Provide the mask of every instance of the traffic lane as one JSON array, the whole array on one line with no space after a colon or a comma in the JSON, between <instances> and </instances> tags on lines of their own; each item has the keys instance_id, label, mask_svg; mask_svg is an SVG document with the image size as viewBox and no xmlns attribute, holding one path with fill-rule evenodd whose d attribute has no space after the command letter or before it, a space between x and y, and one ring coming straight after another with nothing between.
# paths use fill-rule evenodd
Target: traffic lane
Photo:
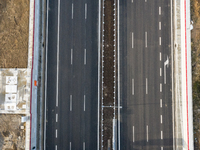
<instances>
[{"instance_id":1,"label":"traffic lane","mask_svg":"<svg viewBox=\"0 0 200 150\"><path fill-rule=\"evenodd\" d=\"M97 149L97 115L98 107L97 109L98 103L98 52L98 43L97 39L98 35L97 36L98 30L98 23L97 25L98 17L98 1L89 0L88 2L87 0L87 18L85 26L86 26L86 43L87 55L85 69L85 84L84 82L86 100L85 101L85 132L86 130L85 139L85 149Z\"/></svg>"},{"instance_id":2,"label":"traffic lane","mask_svg":"<svg viewBox=\"0 0 200 150\"><path fill-rule=\"evenodd\" d=\"M167 88L164 87L165 95L167 95L163 103L163 145L168 147L169 149L169 147L173 148L173 127L172 112L172 104L173 103L169 102L166 101L170 98L167 96L172 96L170 90L169 92L169 87ZM171 88L171 85L170 86Z\"/></svg>"},{"instance_id":3,"label":"traffic lane","mask_svg":"<svg viewBox=\"0 0 200 150\"><path fill-rule=\"evenodd\" d=\"M132 121L131 120L130 122L131 118L127 118L128 122L129 122L128 125L130 126L130 130L128 132L129 134L132 133L132 136L133 138L133 134L135 134L134 136L134 140L132 143L132 147L129 148L133 149L135 145L135 142L140 141L144 142L140 144L144 145L142 146L146 145L146 142L145 141L147 136L146 135L146 111L145 107L146 107L145 101L146 97L146 89L145 66L145 62L143 61L145 57L144 46L144 41L142 45L141 42L141 40L138 40L141 38L142 40L141 34L136 32L135 35L135 41L139 41L139 45L138 42L135 42L135 47L133 55L130 55L130 59L134 60L135 61L131 63L131 61L130 60L130 64L132 64L131 68L132 72L132 79L134 79L134 83L131 82L131 78L129 78L129 83L131 84L129 87L131 92L129 93L128 94L127 105L131 110L131 103L133 106L132 108L134 112L134 117ZM136 133L133 133L131 132L132 130L132 126L134 126L135 132ZM129 97L130 95L130 99Z\"/></svg>"},{"instance_id":4,"label":"traffic lane","mask_svg":"<svg viewBox=\"0 0 200 150\"><path fill-rule=\"evenodd\" d=\"M160 126L158 122L161 121L158 119L158 122L155 124ZM146 65L147 66L146 69L151 68L148 65ZM156 44L153 42L153 46L152 47L154 47ZM159 71L156 72L159 74ZM153 41L156 41L156 40L153 40ZM159 85L158 83L157 85ZM148 64L148 63L145 63ZM158 134L155 134L158 135ZM157 107L155 106L155 107ZM151 14L151 13L150 13ZM136 22L137 22L137 21ZM151 46L150 46L151 47ZM148 56L148 55L147 55ZM159 68L159 67L158 67ZM158 70L158 69L157 69ZM156 103L156 102L155 102ZM149 109L150 110L150 109ZM151 116L151 115L150 115ZM159 118L159 117L158 117ZM159 135L160 135L160 134Z\"/></svg>"},{"instance_id":5,"label":"traffic lane","mask_svg":"<svg viewBox=\"0 0 200 150\"><path fill-rule=\"evenodd\" d=\"M163 129L163 145L169 147L173 148L173 128L172 111L172 105L173 107L172 100L172 93L171 88L172 90L171 75L171 66L170 64L168 68L166 68L166 84L163 85Z\"/></svg>"},{"instance_id":6,"label":"traffic lane","mask_svg":"<svg viewBox=\"0 0 200 150\"><path fill-rule=\"evenodd\" d=\"M170 7L170 3L168 0L165 5L160 7L163 9L162 14L162 18L160 19L161 25L161 29L162 45L162 51L164 57L164 55L167 55L170 59L171 55L171 37L172 39L171 30L171 16L170 9L169 5ZM165 56L164 61L168 58Z\"/></svg>"},{"instance_id":7,"label":"traffic lane","mask_svg":"<svg viewBox=\"0 0 200 150\"><path fill-rule=\"evenodd\" d=\"M120 66L124 66L122 67L120 67L121 77L121 83L120 81L121 87L120 86L121 94L121 101L122 109L120 109L120 119L121 117L120 124L120 145L123 145L123 149L127 149L127 128L127 90L127 82L128 84L127 77L127 23L127 12L126 14L127 6L127 2L123 0L120 0L120 6L119 4L120 10L120 48ZM122 37L124 38L121 38Z\"/></svg>"},{"instance_id":8,"label":"traffic lane","mask_svg":"<svg viewBox=\"0 0 200 150\"><path fill-rule=\"evenodd\" d=\"M145 65L143 61L144 55L143 51L140 50L143 49L143 44L137 44L137 42L135 42L135 47L133 51L128 51L127 62L127 76L125 80L127 80L127 90L126 92L127 96L127 100L125 104L123 105L122 109L126 109L125 112L127 114L121 114L126 116L124 124L124 128L128 128L126 130L126 134L121 134L125 136L127 135L126 140L127 144L127 149L132 149L134 144L135 143L132 142L141 141L145 141L146 137L145 126L146 128L145 121L145 111L146 113L145 106L145 84L144 67ZM133 125L135 129L136 129L134 137L134 141L133 140ZM136 36L135 40L141 42L141 40L137 39L136 33L135 38ZM145 143L142 144L145 145Z\"/></svg>"},{"instance_id":9,"label":"traffic lane","mask_svg":"<svg viewBox=\"0 0 200 150\"><path fill-rule=\"evenodd\" d=\"M127 26L129 35L127 35L127 46L128 50L127 54L128 76L127 75L128 80L127 85L129 85L127 90L129 91L127 94L127 110L131 110L130 104L133 104L134 109L134 113L132 115L128 115L127 118L127 125L129 126L128 133L130 138L133 139L133 125L136 130L134 134L135 134L134 142L146 139L145 128L145 112L146 112L144 103L145 99L145 89L144 91L145 85L145 81L144 83L145 75L145 67L144 69L145 64L144 60L145 54L144 56L145 49L144 44L145 46L144 27L144 12L140 10L144 10L144 3L140 1L139 1L129 5L131 5L127 12L128 20L132 20L131 22L129 21L128 22ZM127 145L132 145L127 149L132 149L134 145L133 140L128 140L126 141L131 141L131 143ZM131 11L133 14L133 18L131 18ZM134 85L132 85L132 80L134 80ZM134 86L134 91L132 91L133 86ZM145 143L142 144L145 145Z\"/></svg>"},{"instance_id":10,"label":"traffic lane","mask_svg":"<svg viewBox=\"0 0 200 150\"><path fill-rule=\"evenodd\" d=\"M84 117L83 106L84 95L83 80L83 75L82 75L84 71L83 66L78 64L84 63L83 62L83 59L75 59L76 61L74 62L73 69L73 77L72 79L73 83L71 87L72 91L73 98L72 103L72 111L70 115L71 119L72 117L72 122L70 122L71 126L70 132L72 132L71 137L72 145L72 149L81 149L84 137L84 134L85 130L83 126L84 126L85 122L83 122L82 118ZM76 53L75 54L76 56Z\"/></svg>"},{"instance_id":11,"label":"traffic lane","mask_svg":"<svg viewBox=\"0 0 200 150\"><path fill-rule=\"evenodd\" d=\"M159 31L158 26L159 14L158 9L159 7L157 3L152 2L145 6L146 13L145 15L145 19L147 23L145 24L145 28L147 36L146 40L147 44L145 54L145 68L146 72L147 88L147 92L145 101L147 105L146 106L145 111L146 109L146 115L147 119L145 120L148 127L149 137L147 144L148 147L157 146L161 146L161 131L160 112L159 102L160 100L160 64L159 53L161 49L160 45L159 44Z\"/></svg>"},{"instance_id":12,"label":"traffic lane","mask_svg":"<svg viewBox=\"0 0 200 150\"><path fill-rule=\"evenodd\" d=\"M128 104L127 115L128 115L127 122L127 126L128 130L127 139L128 143L127 144L127 149L133 149L138 147L139 146L145 146L147 141L147 135L145 121L146 117L145 112L146 112L145 107L145 103L135 103L133 104ZM138 90L140 88L139 92L133 97L136 97L131 100L136 101L134 100L138 99L142 101L143 101L145 96L143 94L139 94L139 93L143 93L143 89L139 87L138 86Z\"/></svg>"},{"instance_id":13,"label":"traffic lane","mask_svg":"<svg viewBox=\"0 0 200 150\"><path fill-rule=\"evenodd\" d=\"M84 117L81 118L81 120L84 120L82 118L86 118ZM74 100L74 95L73 98ZM76 6L75 4L74 6ZM83 132L82 134L84 134ZM73 140L72 143L73 144ZM73 145L71 146L73 147ZM83 123L83 125L84 125L84 124Z\"/></svg>"},{"instance_id":14,"label":"traffic lane","mask_svg":"<svg viewBox=\"0 0 200 150\"><path fill-rule=\"evenodd\" d=\"M172 86L171 63L171 37L172 39L171 30L171 7L170 2L169 0L167 1L163 1L161 5L162 9L162 16L161 20L162 24L162 46L163 64L162 63L163 71L163 82L165 82L164 79L164 72L165 74L166 76L166 84L163 85L163 128L163 145L167 148L169 149L173 147L173 129L172 110ZM169 66L170 67L164 66L164 62L167 60L167 56L169 59ZM165 67L166 67L166 71L165 73L164 71Z\"/></svg>"},{"instance_id":15,"label":"traffic lane","mask_svg":"<svg viewBox=\"0 0 200 150\"><path fill-rule=\"evenodd\" d=\"M155 82L156 78L154 75L146 77L147 76L138 75L137 79L142 82L138 82L137 80L134 80L135 91L133 92L135 93L133 97L137 97L135 98L138 99L137 103L136 103L133 98L133 111L135 111L135 116L134 114L135 120L134 118L132 122L135 131L132 136L134 136L133 148L132 149L140 147L150 147L155 146L161 144L159 143L161 142L156 139L160 139L160 117L158 111L159 113L159 106L158 99L160 98L154 98L158 96L156 96L156 92L159 88L159 83ZM132 130L131 121L130 123L130 131ZM139 73L136 68L135 71L137 74ZM128 104L129 108L132 105ZM148 64L149 63L145 63L144 65ZM146 83L146 79L148 79L147 81ZM159 96L159 92L157 95ZM149 112L146 110L150 110ZM151 137L155 136L155 138ZM149 121L149 122L146 121L150 120Z\"/></svg>"},{"instance_id":16,"label":"traffic lane","mask_svg":"<svg viewBox=\"0 0 200 150\"><path fill-rule=\"evenodd\" d=\"M71 38L68 38L72 36L71 29L72 31L71 11L71 2L69 1L61 1L60 6L60 26L59 39L60 37L59 46L59 71L58 96L59 102L57 114L58 114L58 122L55 122L58 129L58 143L57 141L58 148L65 148L63 149L69 148L70 136L70 93L71 79L72 75L71 54Z\"/></svg>"},{"instance_id":17,"label":"traffic lane","mask_svg":"<svg viewBox=\"0 0 200 150\"><path fill-rule=\"evenodd\" d=\"M121 66L125 66L120 68L121 69L121 73L123 72L121 80L122 98L121 104L122 103L121 116L120 133L121 136L120 141L122 146L123 144L123 149L127 149L128 145L128 140L129 140L126 135L128 134L127 124L128 116L129 118L127 111L128 113L128 108L127 104L128 94L127 95L128 89L127 84L130 82L127 77L128 75L127 73L130 68L128 68L127 58L128 54L128 52L127 48L129 44L127 44L129 39L129 37L127 38L128 33L129 35L130 30L126 29L128 28L128 19L130 22L131 18L127 12L127 8L131 5L127 5L127 1L120 1L120 20L123 20L121 21L120 22L120 49L122 49L120 57L121 57ZM122 37L124 38L121 38Z\"/></svg>"},{"instance_id":18,"label":"traffic lane","mask_svg":"<svg viewBox=\"0 0 200 150\"><path fill-rule=\"evenodd\" d=\"M73 117L71 124L71 130L72 134L71 137L72 145L71 149L83 149L83 144L85 136L85 130L84 126L85 124L84 119L83 119L85 114L83 112L84 88L84 84L83 86L84 80L84 59L85 39L86 35L85 34L85 25L84 27L85 21L85 3L82 1L74 1L73 6L74 6L73 25L73 37L72 35L73 41L73 47L74 53L73 51L74 56L73 69L73 77L72 79L73 83L71 88L73 97L73 105L72 103L73 108L73 112L71 114L72 119Z\"/></svg>"},{"instance_id":19,"label":"traffic lane","mask_svg":"<svg viewBox=\"0 0 200 150\"><path fill-rule=\"evenodd\" d=\"M149 142L146 144L149 146L155 145L155 141L157 141L157 139L161 139L160 136L160 111L159 104L160 88L159 90L160 84L160 69L159 50L160 52L159 40L158 19L159 21L158 3L157 3L153 1L150 3L146 3L145 6L145 12L144 19L146 23L145 24L145 29L144 33L145 39L145 47L144 52L145 58L144 56L145 64L145 71L146 73L144 74L146 82L146 90L145 95L146 93L145 101L146 105L145 106L146 114L145 114L147 118L145 121L149 131ZM156 144L158 145L161 143L159 142Z\"/></svg>"},{"instance_id":20,"label":"traffic lane","mask_svg":"<svg viewBox=\"0 0 200 150\"><path fill-rule=\"evenodd\" d=\"M149 112L146 114L148 122L147 121L149 136L149 140L147 144L149 147L154 146L158 146L159 148L161 147L162 139L163 139L161 135L162 128L161 117L160 117L162 113L161 114L160 105L160 83L159 68L158 64L159 65L158 61L155 61L154 66L155 64L155 68L152 68L153 71L149 73L148 82L148 97L146 100L146 107L148 108ZM153 72L154 70L154 74Z\"/></svg>"},{"instance_id":21,"label":"traffic lane","mask_svg":"<svg viewBox=\"0 0 200 150\"><path fill-rule=\"evenodd\" d=\"M67 104L67 103L63 103L63 105L62 106L65 107L65 104ZM63 85L61 83L58 83L61 84L61 86ZM61 63L61 64L65 64L65 63ZM64 110L64 109L60 109L60 110ZM62 65L61 66L60 68L62 68ZM62 118L62 117L59 117L59 118ZM69 60L68 58L67 60ZM60 62L62 62L61 60ZM63 114L65 114L64 112ZM63 125L64 127L65 125ZM61 129L60 131L62 131ZM62 90L61 93L62 93ZM58 115L61 116L61 115ZM61 25L62 26L62 24ZM63 68L64 69L64 67ZM62 79L62 77L61 78ZM61 95L62 96L62 94ZM62 17L61 17L62 18ZM62 19L61 20L62 20ZM62 27L61 28L62 28ZM56 56L56 55L55 55ZM64 56L64 55L63 55ZM61 98L62 99L62 98ZM61 101L62 102L62 101ZM65 146L64 147L65 147Z\"/></svg>"},{"instance_id":22,"label":"traffic lane","mask_svg":"<svg viewBox=\"0 0 200 150\"><path fill-rule=\"evenodd\" d=\"M155 82L158 79L153 75L149 76L147 86L146 83L146 79L142 76L143 83L135 82L135 92L134 96L138 99L138 105L137 103L133 103L134 108L133 106L132 108L135 113L133 123L135 132L133 133L134 135L133 149L141 147L152 148L156 146L160 145L160 125L159 104L159 93L156 92L159 90L159 81ZM132 130L132 126L130 126L130 131ZM146 94L146 87L147 89L147 93L149 94ZM148 113L147 110L151 110ZM130 103L129 106L131 106ZM149 121L149 122L146 121L150 120Z\"/></svg>"},{"instance_id":23,"label":"traffic lane","mask_svg":"<svg viewBox=\"0 0 200 150\"><path fill-rule=\"evenodd\" d=\"M46 118L46 148L48 149L52 149L50 148L55 147L55 123L54 125L55 119L55 115L56 95L56 86L55 88L56 82L56 77L55 79L57 68L57 57L56 59L57 51L57 38L53 38L51 37L56 37L57 33L57 19L58 21L57 14L57 9L58 11L57 5L58 5L56 1L50 1L49 4L49 18L47 18L48 24L48 30L47 28L48 35L47 40L48 40L47 59L47 96L46 103L47 107Z\"/></svg>"}]
</instances>

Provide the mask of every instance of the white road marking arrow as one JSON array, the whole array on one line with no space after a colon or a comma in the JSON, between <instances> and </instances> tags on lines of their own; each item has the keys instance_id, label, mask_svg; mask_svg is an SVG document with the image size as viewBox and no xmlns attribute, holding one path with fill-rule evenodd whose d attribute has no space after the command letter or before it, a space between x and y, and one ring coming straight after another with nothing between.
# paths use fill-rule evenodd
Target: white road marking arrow
<instances>
[{"instance_id":1,"label":"white road marking arrow","mask_svg":"<svg viewBox=\"0 0 200 150\"><path fill-rule=\"evenodd\" d=\"M167 59L164 63L164 84L166 84L166 65L168 69L169 65L169 59L167 55Z\"/></svg>"}]
</instances>

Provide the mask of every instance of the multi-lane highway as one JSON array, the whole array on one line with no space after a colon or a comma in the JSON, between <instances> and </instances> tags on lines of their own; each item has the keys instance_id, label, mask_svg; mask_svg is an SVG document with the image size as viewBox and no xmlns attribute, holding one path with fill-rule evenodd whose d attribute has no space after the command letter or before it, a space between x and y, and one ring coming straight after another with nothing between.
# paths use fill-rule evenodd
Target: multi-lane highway
<instances>
[{"instance_id":1,"label":"multi-lane highway","mask_svg":"<svg viewBox=\"0 0 200 150\"><path fill-rule=\"evenodd\" d=\"M45 89L46 93L45 97L46 119L44 133L45 137L44 147L49 150L66 149L97 149L98 125L98 114L98 52L98 1L92 0L47 0L47 45L46 47L47 53ZM121 101L122 106L121 110L120 141L120 148L125 150L138 149L173 149L173 125L172 80L172 60L171 55L172 51L171 42L172 31L171 24L171 1L143 0L119 0L120 4L119 37L120 45Z\"/></svg>"},{"instance_id":2,"label":"multi-lane highway","mask_svg":"<svg viewBox=\"0 0 200 150\"><path fill-rule=\"evenodd\" d=\"M121 77L121 86L122 96L121 100L122 104L121 115L121 136L120 140L121 145L121 149L127 150L138 149L148 149L152 150L173 149L173 118L172 95L172 69L171 71L172 64L171 51L172 53L171 44L171 18L171 0L163 0L159 1L155 0L120 0L120 43Z\"/></svg>"},{"instance_id":3,"label":"multi-lane highway","mask_svg":"<svg viewBox=\"0 0 200 150\"><path fill-rule=\"evenodd\" d=\"M67 149L71 150L90 149L97 149L97 124L98 80L98 45L97 41L98 37L98 1L90 0L47 0L47 46L46 48L47 52L46 75L46 87L45 89L46 93L45 97L46 103L46 120L44 133L45 137L44 147L48 150Z\"/></svg>"}]
</instances>

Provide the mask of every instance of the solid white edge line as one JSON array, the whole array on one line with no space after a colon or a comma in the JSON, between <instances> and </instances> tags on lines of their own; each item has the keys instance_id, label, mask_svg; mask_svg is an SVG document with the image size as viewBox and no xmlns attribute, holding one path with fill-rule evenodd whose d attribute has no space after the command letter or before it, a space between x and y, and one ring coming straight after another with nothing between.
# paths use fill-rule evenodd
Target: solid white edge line
<instances>
[{"instance_id":1,"label":"solid white edge line","mask_svg":"<svg viewBox=\"0 0 200 150\"><path fill-rule=\"evenodd\" d=\"M134 95L134 79L132 79L132 95Z\"/></svg>"},{"instance_id":2,"label":"solid white edge line","mask_svg":"<svg viewBox=\"0 0 200 150\"><path fill-rule=\"evenodd\" d=\"M85 19L87 19L87 3L85 3Z\"/></svg>"},{"instance_id":3,"label":"solid white edge line","mask_svg":"<svg viewBox=\"0 0 200 150\"><path fill-rule=\"evenodd\" d=\"M86 65L86 49L84 49L84 65Z\"/></svg>"},{"instance_id":4,"label":"solid white edge line","mask_svg":"<svg viewBox=\"0 0 200 150\"><path fill-rule=\"evenodd\" d=\"M71 66L73 63L73 49L71 49Z\"/></svg>"},{"instance_id":5,"label":"solid white edge line","mask_svg":"<svg viewBox=\"0 0 200 150\"><path fill-rule=\"evenodd\" d=\"M47 13L46 26L46 61L45 68L46 66L45 77L45 110L44 114L45 112L44 117L44 150L46 150L46 107L47 93L47 68L48 58L47 60L48 56L47 58L48 54L48 24L49 10L48 12L49 6L49 0L47 0L47 9L46 7L47 11L46 9Z\"/></svg>"},{"instance_id":6,"label":"solid white edge line","mask_svg":"<svg viewBox=\"0 0 200 150\"><path fill-rule=\"evenodd\" d=\"M148 141L148 125L146 126L147 138L147 143Z\"/></svg>"},{"instance_id":7,"label":"solid white edge line","mask_svg":"<svg viewBox=\"0 0 200 150\"><path fill-rule=\"evenodd\" d=\"M135 141L134 136L134 125L133 128L133 143Z\"/></svg>"},{"instance_id":8,"label":"solid white edge line","mask_svg":"<svg viewBox=\"0 0 200 150\"><path fill-rule=\"evenodd\" d=\"M73 2L72 5L72 20L73 18L73 8L74 10L73 6Z\"/></svg>"},{"instance_id":9,"label":"solid white edge line","mask_svg":"<svg viewBox=\"0 0 200 150\"><path fill-rule=\"evenodd\" d=\"M160 120L162 125L162 115L160 115Z\"/></svg>"},{"instance_id":10,"label":"solid white edge line","mask_svg":"<svg viewBox=\"0 0 200 150\"><path fill-rule=\"evenodd\" d=\"M162 99L160 99L160 106L162 109Z\"/></svg>"},{"instance_id":11,"label":"solid white edge line","mask_svg":"<svg viewBox=\"0 0 200 150\"><path fill-rule=\"evenodd\" d=\"M118 150L120 150L120 47L119 42L120 44L119 38L120 34L119 29L119 24L120 26L119 22L120 18L119 13L120 10L119 5L119 0L118 0L117 4L118 2L117 8L118 12L117 10L118 16L118 26L117 24L118 30Z\"/></svg>"},{"instance_id":12,"label":"solid white edge line","mask_svg":"<svg viewBox=\"0 0 200 150\"><path fill-rule=\"evenodd\" d=\"M100 116L99 112L100 108L100 43L101 45L100 41L101 37L100 39L101 36L100 35L101 31L100 33L101 23L101 0L99 0L99 11L98 26L98 105L97 103L98 107L98 113L97 118L98 116L97 123L97 150L99 150L99 122Z\"/></svg>"},{"instance_id":13,"label":"solid white edge line","mask_svg":"<svg viewBox=\"0 0 200 150\"><path fill-rule=\"evenodd\" d=\"M146 77L146 94L148 94L148 79Z\"/></svg>"},{"instance_id":14,"label":"solid white edge line","mask_svg":"<svg viewBox=\"0 0 200 150\"><path fill-rule=\"evenodd\" d=\"M84 112L85 110L85 94L84 96Z\"/></svg>"},{"instance_id":15,"label":"solid white edge line","mask_svg":"<svg viewBox=\"0 0 200 150\"><path fill-rule=\"evenodd\" d=\"M58 114L56 114L56 122L58 122Z\"/></svg>"},{"instance_id":16,"label":"solid white edge line","mask_svg":"<svg viewBox=\"0 0 200 150\"><path fill-rule=\"evenodd\" d=\"M147 49L147 32L145 32L145 46Z\"/></svg>"},{"instance_id":17,"label":"solid white edge line","mask_svg":"<svg viewBox=\"0 0 200 150\"><path fill-rule=\"evenodd\" d=\"M60 0L58 0L58 24L57 39L57 74L56 89L56 105L58 108L58 84L59 70L59 38L60 24Z\"/></svg>"},{"instance_id":18,"label":"solid white edge line","mask_svg":"<svg viewBox=\"0 0 200 150\"><path fill-rule=\"evenodd\" d=\"M134 33L132 31L132 48L134 48Z\"/></svg>"}]
</instances>

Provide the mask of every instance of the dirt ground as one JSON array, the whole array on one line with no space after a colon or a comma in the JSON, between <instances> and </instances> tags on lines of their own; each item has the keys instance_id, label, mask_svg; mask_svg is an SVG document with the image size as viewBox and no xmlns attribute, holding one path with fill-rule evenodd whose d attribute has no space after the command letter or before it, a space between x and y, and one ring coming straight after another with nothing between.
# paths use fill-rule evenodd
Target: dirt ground
<instances>
[{"instance_id":1,"label":"dirt ground","mask_svg":"<svg viewBox=\"0 0 200 150\"><path fill-rule=\"evenodd\" d=\"M0 0L0 68L27 68L28 52L28 39L29 19L29 0Z\"/></svg>"},{"instance_id":2,"label":"dirt ground","mask_svg":"<svg viewBox=\"0 0 200 150\"><path fill-rule=\"evenodd\" d=\"M114 93L113 95L114 89L114 68L114 35L114 26L113 28L114 23L113 18L114 20L114 15L113 17L114 12L113 10L114 8L113 3L114 5L114 1L107 0L107 1L103 2L105 3L105 7L104 12L105 10L105 15L104 20L105 18L104 31L104 42L104 64L104 105L108 106L109 105L113 105L114 99L113 101Z\"/></svg>"},{"instance_id":3,"label":"dirt ground","mask_svg":"<svg viewBox=\"0 0 200 150\"><path fill-rule=\"evenodd\" d=\"M114 45L114 20L113 22L114 16L114 0L107 0L103 2L105 7L104 12L105 13L104 20L105 21L104 28L104 54L103 60L104 62L104 71L103 75L104 77L103 82L104 80L103 95L103 105L106 106L113 106L114 104ZM112 131L113 125L114 109L112 108L104 108L103 111L103 125L104 123L103 130L103 149L108 149L109 146L111 150L112 148L112 136L113 138ZM108 142L109 140L110 142L110 143Z\"/></svg>"},{"instance_id":4,"label":"dirt ground","mask_svg":"<svg viewBox=\"0 0 200 150\"><path fill-rule=\"evenodd\" d=\"M21 123L21 116L19 115L0 115L0 129L1 137L3 137L2 141L0 143L1 143L0 148L2 150L24 150L25 148L25 123Z\"/></svg>"}]
</instances>

